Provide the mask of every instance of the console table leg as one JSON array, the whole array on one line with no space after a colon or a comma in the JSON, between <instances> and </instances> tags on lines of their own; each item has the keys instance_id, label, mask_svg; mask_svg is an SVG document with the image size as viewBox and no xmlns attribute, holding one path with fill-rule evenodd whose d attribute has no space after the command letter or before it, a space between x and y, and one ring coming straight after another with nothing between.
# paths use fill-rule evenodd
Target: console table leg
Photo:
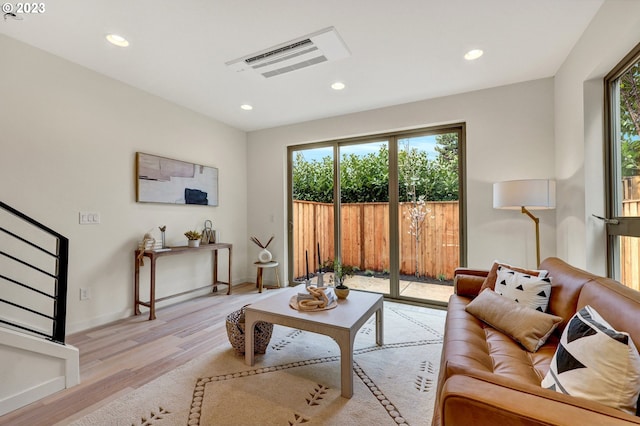
<instances>
[{"instance_id":1,"label":"console table leg","mask_svg":"<svg viewBox=\"0 0 640 426\"><path fill-rule=\"evenodd\" d=\"M231 295L232 283L232 247L231 244L228 248L228 288L227 295Z\"/></svg>"},{"instance_id":2,"label":"console table leg","mask_svg":"<svg viewBox=\"0 0 640 426\"><path fill-rule=\"evenodd\" d=\"M150 306L149 320L156 320L155 309L155 281L156 263L156 259L152 257L151 261L150 272L150 293L149 308Z\"/></svg>"},{"instance_id":3,"label":"console table leg","mask_svg":"<svg viewBox=\"0 0 640 426\"><path fill-rule=\"evenodd\" d=\"M218 264L218 250L214 250L212 254L213 260L212 258L213 266L212 264L213 269L212 273L213 279L212 288L212 292L217 292L218 288L217 289L218 278L217 274Z\"/></svg>"},{"instance_id":4,"label":"console table leg","mask_svg":"<svg viewBox=\"0 0 640 426\"><path fill-rule=\"evenodd\" d=\"M134 251L134 310L134 315L139 315L141 314L139 302L140 302L139 283L139 277L140 269L138 255L139 257L139 251Z\"/></svg>"}]
</instances>

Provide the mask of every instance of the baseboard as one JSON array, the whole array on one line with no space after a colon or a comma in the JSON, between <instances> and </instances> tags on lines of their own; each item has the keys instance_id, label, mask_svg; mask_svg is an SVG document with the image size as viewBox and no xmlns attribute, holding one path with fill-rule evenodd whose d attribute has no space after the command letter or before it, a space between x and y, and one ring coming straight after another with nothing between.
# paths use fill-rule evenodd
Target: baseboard
<instances>
[{"instance_id":1,"label":"baseboard","mask_svg":"<svg viewBox=\"0 0 640 426\"><path fill-rule=\"evenodd\" d=\"M71 323L67 323L66 331L67 335L76 333L91 329L120 320L134 315L133 307L131 307L120 311L111 313L81 321ZM195 291L186 295L173 298L156 304L156 308L160 308L181 302L208 294L210 290L209 288L205 288L200 291ZM232 287L249 281L245 279L233 280ZM217 291L226 291L226 285L222 284ZM148 311L144 310L143 315Z\"/></svg>"},{"instance_id":2,"label":"baseboard","mask_svg":"<svg viewBox=\"0 0 640 426\"><path fill-rule=\"evenodd\" d=\"M63 376L59 376L52 379L47 382L38 385L14 395L8 397L0 401L0 416L1 416L45 397L61 390L65 389L65 379Z\"/></svg>"}]
</instances>

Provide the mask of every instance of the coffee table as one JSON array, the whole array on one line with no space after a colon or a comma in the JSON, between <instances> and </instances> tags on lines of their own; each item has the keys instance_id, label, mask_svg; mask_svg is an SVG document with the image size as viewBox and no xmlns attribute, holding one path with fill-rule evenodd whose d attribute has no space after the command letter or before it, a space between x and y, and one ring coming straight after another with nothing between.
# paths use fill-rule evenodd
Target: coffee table
<instances>
[{"instance_id":1,"label":"coffee table","mask_svg":"<svg viewBox=\"0 0 640 426\"><path fill-rule=\"evenodd\" d=\"M333 309L314 312L298 311L289 306L290 298L299 292L306 292L303 286L278 289L277 294L245 307L245 329L246 336L253 336L256 321L263 321L304 330L329 336L335 340L340 349L341 387L341 395L346 398L351 398L353 394L353 356L354 340L357 332L371 316L375 311L376 317L376 345L383 345L383 297L379 294L351 290L347 299L338 301L338 306ZM245 363L250 366L254 364L254 338L245 338Z\"/></svg>"}]
</instances>

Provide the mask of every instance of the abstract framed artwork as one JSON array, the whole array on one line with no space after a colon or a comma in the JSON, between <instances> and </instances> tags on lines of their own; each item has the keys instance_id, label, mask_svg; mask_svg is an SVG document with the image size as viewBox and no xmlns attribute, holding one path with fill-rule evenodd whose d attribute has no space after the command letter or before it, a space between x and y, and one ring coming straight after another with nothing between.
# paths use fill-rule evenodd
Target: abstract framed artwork
<instances>
[{"instance_id":1,"label":"abstract framed artwork","mask_svg":"<svg viewBox=\"0 0 640 426\"><path fill-rule=\"evenodd\" d=\"M218 168L200 165L144 153L136 152L136 201L143 203L155 203L184 204L218 206Z\"/></svg>"}]
</instances>

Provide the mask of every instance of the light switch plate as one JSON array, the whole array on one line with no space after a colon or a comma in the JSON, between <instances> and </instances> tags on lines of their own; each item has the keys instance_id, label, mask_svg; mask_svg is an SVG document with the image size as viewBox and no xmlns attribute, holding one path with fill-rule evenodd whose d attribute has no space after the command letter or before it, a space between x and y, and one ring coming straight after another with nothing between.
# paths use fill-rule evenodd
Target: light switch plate
<instances>
[{"instance_id":1,"label":"light switch plate","mask_svg":"<svg viewBox=\"0 0 640 426\"><path fill-rule=\"evenodd\" d=\"M79 213L79 224L86 225L93 225L100 224L100 213L98 212L92 212L82 211L80 212Z\"/></svg>"}]
</instances>

